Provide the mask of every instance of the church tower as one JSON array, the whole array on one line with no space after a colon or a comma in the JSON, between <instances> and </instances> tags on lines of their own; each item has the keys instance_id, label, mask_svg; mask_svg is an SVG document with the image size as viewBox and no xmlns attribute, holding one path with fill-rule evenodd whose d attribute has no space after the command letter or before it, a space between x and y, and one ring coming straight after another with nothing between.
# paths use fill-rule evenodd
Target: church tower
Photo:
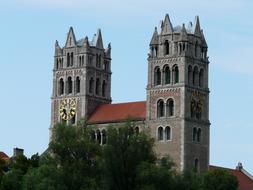
<instances>
[{"instance_id":1,"label":"church tower","mask_svg":"<svg viewBox=\"0 0 253 190\"><path fill-rule=\"evenodd\" d=\"M77 41L72 26L70 29L67 35L67 39L64 47L60 47L57 40L55 46L54 66L53 73L53 91L51 99L51 129L57 122L66 122L70 124L75 124L81 118L87 118L96 108L99 104L111 103L111 45L109 44L106 50L103 45L102 35L100 29L99 29L90 42L87 37Z\"/></svg>"},{"instance_id":2,"label":"church tower","mask_svg":"<svg viewBox=\"0 0 253 190\"><path fill-rule=\"evenodd\" d=\"M193 25L191 22L186 27L185 25L173 27L168 14L161 24L161 29L159 32L156 27L150 43L150 53L148 59L148 73L146 118L148 127L152 137L156 138L156 152L160 158L164 157L168 155L172 158L178 168L181 170L196 168L199 172L203 172L207 170L209 165L209 129L210 125L209 118L209 99L208 76L208 67L209 63L207 55L207 44L200 26L199 18L197 16Z\"/></svg>"}]
</instances>

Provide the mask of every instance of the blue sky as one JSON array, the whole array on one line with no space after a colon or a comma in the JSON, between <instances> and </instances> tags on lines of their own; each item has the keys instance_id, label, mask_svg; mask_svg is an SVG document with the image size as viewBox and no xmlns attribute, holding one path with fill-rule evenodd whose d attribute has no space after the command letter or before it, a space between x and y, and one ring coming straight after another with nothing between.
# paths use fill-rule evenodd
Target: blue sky
<instances>
[{"instance_id":1,"label":"blue sky","mask_svg":"<svg viewBox=\"0 0 253 190\"><path fill-rule=\"evenodd\" d=\"M25 153L29 156L37 152L42 153L48 146L50 118L50 98L52 91L52 76L54 45L55 40L59 41L60 45L64 45L69 27L73 26L77 39L88 36L90 40L98 27L102 29L104 44L112 43L112 97L114 102L145 100L146 96L147 70L147 60L148 46L154 29L168 12L174 26L193 21L196 15L200 16L201 27L204 31L209 48L210 66L209 82L210 92L211 149L210 154L210 164L234 168L239 160L247 170L253 173L253 126L252 122L253 92L253 64L252 60L253 46L253 0L225 0L221 1L215 0L210 1L196 0L187 1L179 0L175 1L169 0L130 0L126 1L110 0L103 1L99 0L46 0L42 1L26 0L16 0L8 1L0 0L0 22L1 26L0 35L0 58L1 71L0 75L1 87L0 99L1 98L0 150L12 156L12 149L17 146L25 149Z\"/></svg>"}]
</instances>

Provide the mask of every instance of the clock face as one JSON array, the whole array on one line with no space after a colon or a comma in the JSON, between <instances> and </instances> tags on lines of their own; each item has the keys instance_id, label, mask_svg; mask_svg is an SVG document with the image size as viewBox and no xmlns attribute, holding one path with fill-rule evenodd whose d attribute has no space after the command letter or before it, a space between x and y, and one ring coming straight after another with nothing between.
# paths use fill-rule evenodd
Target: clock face
<instances>
[{"instance_id":1,"label":"clock face","mask_svg":"<svg viewBox=\"0 0 253 190\"><path fill-rule=\"evenodd\" d=\"M201 113L203 109L204 103L203 99L203 95L199 92L197 91L193 91L192 94L191 106L193 111L198 114L202 114Z\"/></svg>"},{"instance_id":2,"label":"clock face","mask_svg":"<svg viewBox=\"0 0 253 190\"><path fill-rule=\"evenodd\" d=\"M75 99L67 98L69 99L65 99L61 100L60 105L60 115L62 119L66 121L71 119L75 116L76 112L76 103Z\"/></svg>"}]
</instances>

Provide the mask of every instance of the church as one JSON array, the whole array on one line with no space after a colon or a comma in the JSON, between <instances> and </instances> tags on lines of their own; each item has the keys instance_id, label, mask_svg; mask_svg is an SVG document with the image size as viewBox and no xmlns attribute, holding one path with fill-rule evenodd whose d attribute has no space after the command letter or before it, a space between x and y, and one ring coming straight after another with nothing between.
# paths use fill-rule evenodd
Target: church
<instances>
[{"instance_id":1,"label":"church","mask_svg":"<svg viewBox=\"0 0 253 190\"><path fill-rule=\"evenodd\" d=\"M65 44L62 48L56 40L55 46L55 50L53 74L53 91L51 99L51 122L50 131L52 134L52 128L56 123L63 122L75 125L81 118L86 118L89 126L93 131L92 137L101 145L106 144L106 131L108 126L117 126L130 119L135 122L134 132L145 131L155 140L155 152L159 158L169 155L173 160L179 171L195 168L201 173L210 169L221 168L209 165L210 137L209 104L209 84L208 79L209 69L208 47L202 30L200 24L199 17L196 17L194 22L190 22L186 25L173 26L167 13L159 28L155 27L150 43L147 66L148 67L146 93L146 100L140 102L112 103L111 92L111 43L105 47L103 43L102 34L100 28L90 41L87 36L77 41L72 27L70 27ZM234 169L225 169L238 178L240 190L250 190L253 185L253 177L243 168L241 163Z\"/></svg>"},{"instance_id":2,"label":"church","mask_svg":"<svg viewBox=\"0 0 253 190\"><path fill-rule=\"evenodd\" d=\"M161 158L169 154L179 170L190 169L194 167L201 172L207 171L209 165L209 130L210 132L209 109L208 68L209 64L207 53L208 48L200 22L198 17L187 25L173 26L168 15L166 15L159 29L155 27L153 35L151 38L148 57L148 80L146 88L146 100L141 102L133 102L113 104L111 100L111 45L104 46L100 28L90 41L87 36L77 41L72 26L68 33L66 42L64 47L60 47L58 42L55 43L55 53L53 75L53 89L51 107L51 129L57 122L66 122L70 124L75 124L80 118L87 118L89 125L94 126L94 137L98 142L102 144L106 143L106 128L110 125L116 125L125 121L129 118L135 121L136 126L134 130L137 132L145 130L155 139L155 153Z\"/></svg>"}]
</instances>

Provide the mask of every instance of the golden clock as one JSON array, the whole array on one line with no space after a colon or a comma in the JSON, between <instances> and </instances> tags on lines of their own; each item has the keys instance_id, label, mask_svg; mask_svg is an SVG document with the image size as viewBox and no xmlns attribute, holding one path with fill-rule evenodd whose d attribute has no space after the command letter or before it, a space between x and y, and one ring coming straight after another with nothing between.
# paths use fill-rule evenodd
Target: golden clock
<instances>
[{"instance_id":1,"label":"golden clock","mask_svg":"<svg viewBox=\"0 0 253 190\"><path fill-rule=\"evenodd\" d=\"M75 99L67 98L69 99L65 99L61 100L60 105L60 115L62 119L66 121L71 119L75 116L76 112L76 103Z\"/></svg>"},{"instance_id":2,"label":"golden clock","mask_svg":"<svg viewBox=\"0 0 253 190\"><path fill-rule=\"evenodd\" d=\"M202 115L201 114L203 110L204 105L203 96L200 92L196 91L193 91L192 93L191 100L192 98L191 103L191 110L198 115Z\"/></svg>"}]
</instances>

